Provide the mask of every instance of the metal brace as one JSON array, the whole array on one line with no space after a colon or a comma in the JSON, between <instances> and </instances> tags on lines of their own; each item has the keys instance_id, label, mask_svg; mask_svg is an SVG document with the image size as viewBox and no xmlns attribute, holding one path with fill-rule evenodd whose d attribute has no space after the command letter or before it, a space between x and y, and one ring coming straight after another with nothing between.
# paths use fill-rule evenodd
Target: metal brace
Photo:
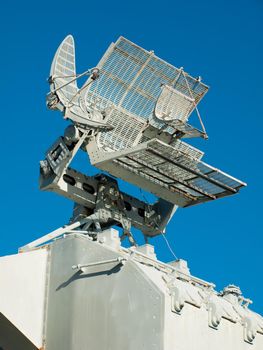
<instances>
[{"instance_id":1,"label":"metal brace","mask_svg":"<svg viewBox=\"0 0 263 350\"><path fill-rule=\"evenodd\" d=\"M116 225L121 226L123 230L122 240L127 237L132 245L137 245L131 232L131 227L133 226L141 230L146 239L164 232L167 224L177 208L176 206L162 199L158 199L157 203L151 204L147 203L120 191L116 180L104 174L100 174L95 176L90 177L70 168L69 166L79 149L85 147L93 133L88 130L84 130L78 127L71 125L66 129L63 137L59 137L58 139L47 152L45 160L40 162L40 189L45 190L52 191L62 195L74 201L75 205L72 218L70 224L77 222L82 222L78 226L73 228L73 230L79 227L84 231L90 230L95 234L103 229ZM72 229L69 224L68 229Z\"/></svg>"}]
</instances>

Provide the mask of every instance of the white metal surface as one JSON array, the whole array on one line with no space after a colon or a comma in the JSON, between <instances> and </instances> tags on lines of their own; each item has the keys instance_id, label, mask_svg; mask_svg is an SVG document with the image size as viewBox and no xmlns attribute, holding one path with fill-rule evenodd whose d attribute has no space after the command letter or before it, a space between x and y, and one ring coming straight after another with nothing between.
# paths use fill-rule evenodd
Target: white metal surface
<instances>
[{"instance_id":1,"label":"white metal surface","mask_svg":"<svg viewBox=\"0 0 263 350\"><path fill-rule=\"evenodd\" d=\"M63 41L59 47L53 60L51 68L50 75L54 81L54 87L59 97L66 107L70 101L72 102L78 90L76 79L75 50L75 46L73 37L69 34Z\"/></svg>"},{"instance_id":2,"label":"white metal surface","mask_svg":"<svg viewBox=\"0 0 263 350\"><path fill-rule=\"evenodd\" d=\"M49 108L60 110L63 114L65 119L69 119L83 127L107 129L109 127L103 123L103 117L99 111L87 109L86 105L81 97L82 89L86 89L86 85L82 86L80 90L77 85L77 79L78 79L84 76L91 76L91 82L99 77L99 72L97 68L93 68L80 74L76 74L75 53L75 46L73 37L69 34L62 42L57 51L52 62L49 81L50 83L50 88L51 92L47 95L47 104Z\"/></svg>"},{"instance_id":3,"label":"white metal surface","mask_svg":"<svg viewBox=\"0 0 263 350\"><path fill-rule=\"evenodd\" d=\"M148 51L144 49L124 38L120 37L115 44L111 45L102 58L98 66L100 70L100 78L85 91L85 100L88 105L92 105L102 110L113 103L116 106L121 107L145 120L150 117L161 92L162 85L164 84L172 86L181 93L189 97L194 97L196 104L198 104L208 90L207 86L186 73L186 77L182 74L182 70L175 67L164 61L155 55L153 51ZM187 86L186 79L189 87Z\"/></svg>"},{"instance_id":4,"label":"white metal surface","mask_svg":"<svg viewBox=\"0 0 263 350\"><path fill-rule=\"evenodd\" d=\"M112 107L107 114L106 122L114 128L110 131L104 131L100 132L97 138L97 142L100 149L107 152L111 152L129 148L131 148L139 143L142 137L142 133L147 125L146 121L145 121L140 118L121 108Z\"/></svg>"},{"instance_id":5,"label":"white metal surface","mask_svg":"<svg viewBox=\"0 0 263 350\"><path fill-rule=\"evenodd\" d=\"M156 56L153 51L148 51L122 37L110 46L98 64L95 74L91 75L81 89L77 89L76 80L70 81L71 77L76 77L74 42L72 36L67 36L57 51L51 68L51 102L57 99L62 103L64 116L72 120L78 128L85 124L89 136L85 139L86 149L93 165L113 175L138 186L173 204L183 207L200 203L237 193L246 184L199 160L204 153L179 140L183 137L205 137L206 133L201 120L202 132L187 124L189 116L208 90L208 86L202 83L200 78L193 78L181 68L177 68Z\"/></svg>"},{"instance_id":6,"label":"white metal surface","mask_svg":"<svg viewBox=\"0 0 263 350\"><path fill-rule=\"evenodd\" d=\"M155 107L155 113L156 117L163 121L171 123L175 120L179 120L183 122L187 122L190 114L195 107L194 99L167 85L164 85Z\"/></svg>"},{"instance_id":7,"label":"white metal surface","mask_svg":"<svg viewBox=\"0 0 263 350\"><path fill-rule=\"evenodd\" d=\"M139 186L170 202L183 207L197 204L229 195L237 193L240 188L246 185L246 184L219 170L197 159L197 154L193 148L185 147L181 142L177 147L171 146L157 139L142 143L135 147L117 152L101 152L94 143L88 144L87 149L93 165L131 183Z\"/></svg>"},{"instance_id":8,"label":"white metal surface","mask_svg":"<svg viewBox=\"0 0 263 350\"><path fill-rule=\"evenodd\" d=\"M166 264L156 259L154 248L149 244L135 248L121 248L117 230L110 229L100 232L97 242L77 233L59 239L43 249L0 258L0 311L27 337L38 347L47 350L61 349L66 350L85 349L87 345L94 350L108 349L113 350L201 350L263 350L263 317L249 309L250 300L243 297L239 288L232 285L227 287L219 294L215 289L213 284L192 276L186 262L181 260ZM50 262L47 270L48 248Z\"/></svg>"},{"instance_id":9,"label":"white metal surface","mask_svg":"<svg viewBox=\"0 0 263 350\"><path fill-rule=\"evenodd\" d=\"M157 260L152 245L129 249L120 248L116 243L117 237L108 230L103 233L104 239L94 242L77 235L56 241L52 249L49 301L49 310L47 330L47 350L53 350L54 346L68 350L85 347L87 343L94 350L108 349L113 350L154 350L234 350L261 350L263 346L263 318L249 309L245 298L240 294L236 294L236 287L227 287L223 293L219 293L214 290L214 285L192 276L184 260L168 265ZM71 269L72 265L83 267L77 273ZM117 264L123 258L124 264Z\"/></svg>"},{"instance_id":10,"label":"white metal surface","mask_svg":"<svg viewBox=\"0 0 263 350\"><path fill-rule=\"evenodd\" d=\"M39 349L43 344L43 338L46 294L46 286L48 275L47 267L48 253L47 247L40 250L32 251L26 253L0 257L0 312L34 344Z\"/></svg>"}]
</instances>

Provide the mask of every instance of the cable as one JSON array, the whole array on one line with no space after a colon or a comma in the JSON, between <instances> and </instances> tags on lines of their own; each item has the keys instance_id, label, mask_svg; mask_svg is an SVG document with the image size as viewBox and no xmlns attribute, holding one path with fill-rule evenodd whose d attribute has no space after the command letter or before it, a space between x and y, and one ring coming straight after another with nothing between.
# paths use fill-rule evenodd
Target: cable
<instances>
[{"instance_id":1,"label":"cable","mask_svg":"<svg viewBox=\"0 0 263 350\"><path fill-rule=\"evenodd\" d=\"M175 260L179 260L179 259L174 252L169 243L169 242L165 236L163 232L161 232L161 234L166 243L168 248L172 254L174 256Z\"/></svg>"}]
</instances>

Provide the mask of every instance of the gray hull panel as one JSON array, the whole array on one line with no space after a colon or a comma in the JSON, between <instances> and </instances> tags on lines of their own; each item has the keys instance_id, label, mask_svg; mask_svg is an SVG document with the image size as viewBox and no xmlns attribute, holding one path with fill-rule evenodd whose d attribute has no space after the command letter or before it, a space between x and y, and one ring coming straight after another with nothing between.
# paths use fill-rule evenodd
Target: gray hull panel
<instances>
[{"instance_id":1,"label":"gray hull panel","mask_svg":"<svg viewBox=\"0 0 263 350\"><path fill-rule=\"evenodd\" d=\"M99 244L91 242L85 239L71 237L56 242L52 245L51 254L51 264L48 303L46 340L46 350L53 350L57 349L70 350L77 349L108 350L125 349L162 350L163 316L163 300L164 296L152 282L142 272L134 262L129 261L123 266L115 262L105 265L90 267L83 272L72 270L72 265L94 262L117 258L120 254L105 248Z\"/></svg>"}]
</instances>

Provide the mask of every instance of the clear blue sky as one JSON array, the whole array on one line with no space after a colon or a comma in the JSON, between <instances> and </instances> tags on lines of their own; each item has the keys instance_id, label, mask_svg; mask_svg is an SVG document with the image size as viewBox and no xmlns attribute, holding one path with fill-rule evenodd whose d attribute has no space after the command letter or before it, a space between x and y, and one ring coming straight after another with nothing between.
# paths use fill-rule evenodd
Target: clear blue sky
<instances>
[{"instance_id":1,"label":"clear blue sky","mask_svg":"<svg viewBox=\"0 0 263 350\"><path fill-rule=\"evenodd\" d=\"M43 158L45 151L57 137L63 133L65 123L59 113L48 111L45 106L45 95L48 91L46 80L49 74L51 60L60 41L69 33L74 35L77 48L77 67L79 72L95 65L109 44L122 35L149 50L154 49L157 55L177 66L182 66L194 76L200 75L211 88L199 107L210 137L208 141L195 143L206 152L205 161L248 183L248 187L242 190L239 195L191 208L178 210L168 228L167 236L177 255L188 261L192 274L216 283L218 291L231 282L239 285L245 296L254 300L253 308L263 314L262 250L263 246L262 213L262 146L263 124L262 118L263 4L261 0L217 1L202 0L196 1L96 1L22 1L6 2L1 5L0 23L1 35L1 146L1 204L0 255L15 253L18 247L66 223L71 215L72 205L70 201L51 193L43 193L38 190L39 160ZM161 260L168 261L173 258L160 236L152 241L156 246L158 256ZM82 155L78 161L80 167L94 173Z\"/></svg>"}]
</instances>

